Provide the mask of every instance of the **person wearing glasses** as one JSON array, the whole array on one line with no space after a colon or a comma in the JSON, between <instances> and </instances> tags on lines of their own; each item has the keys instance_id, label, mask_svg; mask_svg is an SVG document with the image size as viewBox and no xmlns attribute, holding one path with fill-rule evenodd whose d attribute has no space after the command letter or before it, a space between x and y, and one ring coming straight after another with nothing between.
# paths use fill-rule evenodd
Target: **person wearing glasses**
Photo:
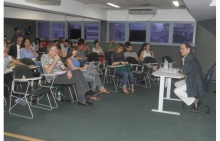
<instances>
[{"instance_id":1,"label":"person wearing glasses","mask_svg":"<svg viewBox=\"0 0 220 141\"><path fill-rule=\"evenodd\" d=\"M92 96L98 95L98 93L93 92L90 88L81 71L79 70L75 70L71 71L67 69L67 68L60 59L60 57L58 54L57 46L53 43L52 43L48 45L47 48L48 53L43 55L42 55L41 59L43 71L46 74L52 74L59 71L66 71L66 73L58 75L55 79L54 82L54 84L75 84L76 92L76 93L78 97L78 104L81 105L88 106L93 105L92 103L86 100L86 98L88 98ZM50 83L53 78L54 77L47 76L46 78L47 82L49 82ZM70 95L69 91L65 91L69 94Z\"/></svg>"}]
</instances>

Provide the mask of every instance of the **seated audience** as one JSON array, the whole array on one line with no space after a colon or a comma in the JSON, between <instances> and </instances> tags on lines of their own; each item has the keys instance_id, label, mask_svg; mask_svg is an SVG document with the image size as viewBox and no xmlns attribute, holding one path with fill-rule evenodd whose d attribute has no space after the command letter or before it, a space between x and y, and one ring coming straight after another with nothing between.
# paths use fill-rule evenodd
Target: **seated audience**
<instances>
[{"instance_id":1,"label":"seated audience","mask_svg":"<svg viewBox=\"0 0 220 141\"><path fill-rule=\"evenodd\" d=\"M29 38L25 38L22 43L23 47L22 49L21 47L20 53L20 57L23 58L37 58L38 56L38 55L34 49L34 47L33 49L30 45L30 39Z\"/></svg>"},{"instance_id":2,"label":"seated audience","mask_svg":"<svg viewBox=\"0 0 220 141\"><path fill-rule=\"evenodd\" d=\"M9 55L8 56L8 51L7 44L8 43L4 42L4 71L5 71L11 68L13 66L10 66L10 63L14 63L16 65L26 65L21 62L13 58ZM13 79L13 74L11 73L13 72L4 74L4 83L8 88L9 86L9 90L11 88L11 84ZM8 95L10 91L6 91L6 88L5 91L5 96L9 96ZM28 66L31 67L33 67L33 65Z\"/></svg>"},{"instance_id":3,"label":"seated audience","mask_svg":"<svg viewBox=\"0 0 220 141\"><path fill-rule=\"evenodd\" d=\"M192 49L190 44L186 43L183 43L180 48L180 52L183 57L183 69L180 71L185 75L185 79L175 82L175 87L174 92L187 106L193 105L192 109L196 110L201 102L200 101L198 98L204 96L206 92L205 90L205 86L203 76L202 69L200 64L197 59L196 59L192 53Z\"/></svg>"},{"instance_id":4,"label":"seated audience","mask_svg":"<svg viewBox=\"0 0 220 141\"><path fill-rule=\"evenodd\" d=\"M70 39L66 39L63 44L59 45L61 46L61 50L65 53L66 56L68 49L68 48L71 44L69 40Z\"/></svg>"},{"instance_id":5,"label":"seated audience","mask_svg":"<svg viewBox=\"0 0 220 141\"><path fill-rule=\"evenodd\" d=\"M114 39L110 39L110 41L106 48L107 50L107 52L111 52L114 51L115 47L114 43Z\"/></svg>"},{"instance_id":6,"label":"seated audience","mask_svg":"<svg viewBox=\"0 0 220 141\"><path fill-rule=\"evenodd\" d=\"M139 59L141 60L139 61L143 61L145 57L150 57L154 58L154 54L152 50L151 49L151 44L149 43L147 43L142 45L145 45L143 51L142 51ZM157 65L154 65L152 68L154 71L157 70Z\"/></svg>"},{"instance_id":7,"label":"seated audience","mask_svg":"<svg viewBox=\"0 0 220 141\"><path fill-rule=\"evenodd\" d=\"M57 53L57 46L53 44L49 44L47 47L47 49L48 53L43 55L41 58L42 66L44 73L49 74L56 73L54 72L61 71L67 71L66 73L59 75L55 78L54 83L55 84L74 84L76 89L76 93L78 97L78 104L81 105L88 106L93 104L89 102L86 99L87 96L88 98L94 95L97 95L97 93L95 93L91 90L82 73L80 70L74 70L72 71L68 70L60 59L59 55ZM49 76L46 77L47 82L50 82L53 78Z\"/></svg>"},{"instance_id":8,"label":"seated audience","mask_svg":"<svg viewBox=\"0 0 220 141\"><path fill-rule=\"evenodd\" d=\"M140 50L139 49L137 56L138 54L139 59L140 58L141 52L144 51L144 47L145 47L147 43L143 43Z\"/></svg>"},{"instance_id":9,"label":"seated audience","mask_svg":"<svg viewBox=\"0 0 220 141\"><path fill-rule=\"evenodd\" d=\"M128 47L131 45L130 41L126 41L128 42L125 42L125 44L123 48L124 48L124 52L128 51Z\"/></svg>"},{"instance_id":10,"label":"seated audience","mask_svg":"<svg viewBox=\"0 0 220 141\"><path fill-rule=\"evenodd\" d=\"M15 59L20 59L20 53L21 45L23 40L23 36L22 38L21 36L17 38L17 44L16 45L12 45L9 50L9 53L7 53Z\"/></svg>"},{"instance_id":11,"label":"seated audience","mask_svg":"<svg viewBox=\"0 0 220 141\"><path fill-rule=\"evenodd\" d=\"M100 41L96 40L94 42L94 48L92 48L92 52L98 53L99 55L103 55L104 57L104 53L102 48L100 47L99 42Z\"/></svg>"},{"instance_id":12,"label":"seated audience","mask_svg":"<svg viewBox=\"0 0 220 141\"><path fill-rule=\"evenodd\" d=\"M58 40L54 40L54 44L56 45L58 50L58 55L62 58L60 59L64 61L62 62L64 62L66 55L61 49L61 47Z\"/></svg>"},{"instance_id":13,"label":"seated audience","mask_svg":"<svg viewBox=\"0 0 220 141\"><path fill-rule=\"evenodd\" d=\"M37 58L38 56L38 55L34 49L34 48L30 46L30 40L29 38L25 38L24 40L23 38L22 47L20 51L20 56L21 60L23 58L31 58L29 59ZM41 62L39 61L34 60L35 65L40 67L36 69L39 71L37 72L41 73L41 68L40 70L41 65Z\"/></svg>"},{"instance_id":14,"label":"seated audience","mask_svg":"<svg viewBox=\"0 0 220 141\"><path fill-rule=\"evenodd\" d=\"M125 59L128 57L132 57L136 59L138 62L139 60L139 59L136 52L133 51L133 49L132 44L130 44L127 49L127 52L124 53Z\"/></svg>"},{"instance_id":15,"label":"seated audience","mask_svg":"<svg viewBox=\"0 0 220 141\"><path fill-rule=\"evenodd\" d=\"M87 60L86 53L83 49L84 44L81 42L79 42L77 46L77 56L76 54L78 61L79 59L80 65L81 66L82 66L87 63Z\"/></svg>"},{"instance_id":16,"label":"seated audience","mask_svg":"<svg viewBox=\"0 0 220 141\"><path fill-rule=\"evenodd\" d=\"M123 77L122 79L123 83L123 89L122 89L125 94L128 94L129 93L126 87L127 87L128 78L131 86L131 93L134 93L134 78L131 68L129 66L128 62L125 62L125 60L123 50L123 46L122 44L118 44L116 47L115 51L113 55L113 60L112 58L113 62L112 65L123 65L125 66L117 67L116 70L115 74L117 74Z\"/></svg>"},{"instance_id":17,"label":"seated audience","mask_svg":"<svg viewBox=\"0 0 220 141\"><path fill-rule=\"evenodd\" d=\"M108 93L110 92L106 90L103 86L99 75L95 69L94 68L93 72L88 72L91 70L88 70L84 72L83 73L84 76L87 81L87 82L91 83L92 87L92 90L95 91L97 86L99 89L100 93ZM77 52L76 47L72 46L70 47L69 47L67 55L67 61L68 69L71 70L82 70L89 69L87 64L82 67L80 67L80 63L77 58L77 56L76 58Z\"/></svg>"},{"instance_id":18,"label":"seated audience","mask_svg":"<svg viewBox=\"0 0 220 141\"><path fill-rule=\"evenodd\" d=\"M38 51L41 46L41 42L39 38L35 38L35 41L32 43L34 48L37 53Z\"/></svg>"},{"instance_id":19,"label":"seated audience","mask_svg":"<svg viewBox=\"0 0 220 141\"><path fill-rule=\"evenodd\" d=\"M46 48L48 44L50 44L49 38L47 37L44 38L46 39L42 42L41 46L42 48Z\"/></svg>"}]
</instances>

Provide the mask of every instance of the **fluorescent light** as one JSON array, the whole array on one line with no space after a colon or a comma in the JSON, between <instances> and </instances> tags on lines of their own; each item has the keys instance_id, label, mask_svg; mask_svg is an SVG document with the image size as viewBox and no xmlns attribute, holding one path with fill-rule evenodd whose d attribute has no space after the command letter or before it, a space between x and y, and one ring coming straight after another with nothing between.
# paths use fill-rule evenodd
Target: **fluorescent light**
<instances>
[{"instance_id":1,"label":"fluorescent light","mask_svg":"<svg viewBox=\"0 0 220 141\"><path fill-rule=\"evenodd\" d=\"M114 4L110 3L106 3L106 4L116 8L120 8L121 7Z\"/></svg>"},{"instance_id":2,"label":"fluorescent light","mask_svg":"<svg viewBox=\"0 0 220 141\"><path fill-rule=\"evenodd\" d=\"M179 7L179 2L177 1L172 1L173 4L177 7Z\"/></svg>"}]
</instances>

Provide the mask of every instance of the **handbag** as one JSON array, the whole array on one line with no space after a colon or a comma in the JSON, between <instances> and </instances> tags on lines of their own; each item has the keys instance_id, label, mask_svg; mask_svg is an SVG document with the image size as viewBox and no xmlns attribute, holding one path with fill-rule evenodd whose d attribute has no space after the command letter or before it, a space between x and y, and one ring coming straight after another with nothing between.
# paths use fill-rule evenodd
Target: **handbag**
<instances>
[{"instance_id":1,"label":"handbag","mask_svg":"<svg viewBox=\"0 0 220 141\"><path fill-rule=\"evenodd\" d=\"M132 71L132 67L129 65L124 65L126 66L117 67L116 70L118 71L122 71L131 72Z\"/></svg>"}]
</instances>

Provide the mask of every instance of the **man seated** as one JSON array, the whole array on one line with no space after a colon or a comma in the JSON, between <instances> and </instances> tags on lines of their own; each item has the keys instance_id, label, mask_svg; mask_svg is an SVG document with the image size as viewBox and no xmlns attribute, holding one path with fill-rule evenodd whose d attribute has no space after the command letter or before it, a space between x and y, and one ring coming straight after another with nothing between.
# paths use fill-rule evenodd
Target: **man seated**
<instances>
[{"instance_id":1,"label":"man seated","mask_svg":"<svg viewBox=\"0 0 220 141\"><path fill-rule=\"evenodd\" d=\"M128 57L132 57L136 59L138 62L139 60L139 59L136 52L133 51L133 49L132 44L129 44L127 48L127 50L124 54L125 59Z\"/></svg>"},{"instance_id":2,"label":"man seated","mask_svg":"<svg viewBox=\"0 0 220 141\"><path fill-rule=\"evenodd\" d=\"M193 108L195 110L197 109L199 104L201 103L198 97L202 97L204 96L206 92L205 90L205 86L203 78L202 71L200 64L196 58L194 56L191 51L191 45L187 43L183 43L180 48L180 52L183 57L183 69L180 71L185 75L185 79L179 81L174 84L176 88L175 87L174 92L187 106L193 105L192 109Z\"/></svg>"},{"instance_id":3,"label":"man seated","mask_svg":"<svg viewBox=\"0 0 220 141\"><path fill-rule=\"evenodd\" d=\"M77 57L80 63L80 66L84 66L82 65L86 64L87 60L86 53L83 49L84 44L80 42L79 42L77 46Z\"/></svg>"},{"instance_id":4,"label":"man seated","mask_svg":"<svg viewBox=\"0 0 220 141\"><path fill-rule=\"evenodd\" d=\"M68 49L68 48L71 44L69 40L70 39L66 39L63 44L60 44L61 48L61 49L65 54L66 56Z\"/></svg>"},{"instance_id":5,"label":"man seated","mask_svg":"<svg viewBox=\"0 0 220 141\"><path fill-rule=\"evenodd\" d=\"M78 97L78 104L81 105L88 106L93 104L87 101L85 99L98 94L96 93L91 90L82 73L80 70L75 70L71 71L67 69L67 68L60 59L59 55L56 53L58 52L57 47L55 44L52 43L48 45L47 48L48 53L43 55L41 58L42 66L44 73L49 74L51 74L58 71L67 71L66 73L59 75L55 78L54 83L55 84L74 84L76 89L76 93ZM52 79L52 77L47 76L46 78L47 82L50 82Z\"/></svg>"},{"instance_id":6,"label":"man seated","mask_svg":"<svg viewBox=\"0 0 220 141\"><path fill-rule=\"evenodd\" d=\"M17 44L11 46L9 50L9 53L7 53L15 59L20 59L20 52L21 46L23 39L23 37L19 36L17 39Z\"/></svg>"}]
</instances>

